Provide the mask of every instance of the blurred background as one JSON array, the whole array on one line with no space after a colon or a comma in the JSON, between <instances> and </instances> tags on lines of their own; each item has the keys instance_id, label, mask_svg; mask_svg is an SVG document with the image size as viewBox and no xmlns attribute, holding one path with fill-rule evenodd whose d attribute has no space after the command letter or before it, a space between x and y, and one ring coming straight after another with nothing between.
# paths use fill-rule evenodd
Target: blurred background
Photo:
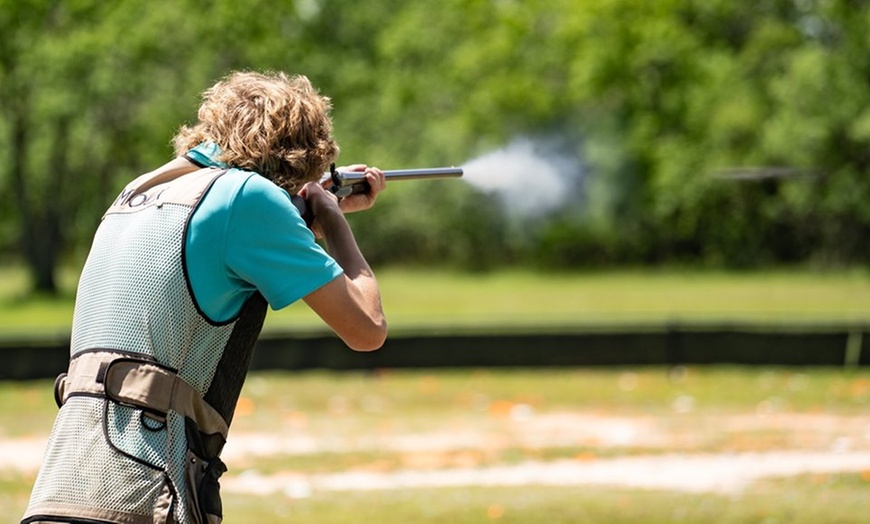
<instances>
[{"instance_id":1,"label":"blurred background","mask_svg":"<svg viewBox=\"0 0 870 524\"><path fill-rule=\"evenodd\" d=\"M15 2L3 6L0 75L2 205L0 251L6 261L26 264L39 291L54 291L58 266L64 261L81 262L101 211L126 180L171 156L169 140L180 125L194 120L200 92L233 69L278 70L306 75L333 100L336 132L346 163L362 161L389 168L469 164L469 184L395 187L357 233L373 263L437 263L463 268L485 269L507 264L570 269L671 263L736 268L800 264L822 267L865 266L870 256L867 164L870 160L870 106L867 10L862 2L795 0L753 2L513 1L444 1L434 7L422 2L310 0L242 4L218 0L210 2ZM481 192L511 195L507 209ZM523 168L522 175L502 176L496 168Z\"/></svg>"},{"instance_id":2,"label":"blurred background","mask_svg":"<svg viewBox=\"0 0 870 524\"><path fill-rule=\"evenodd\" d=\"M361 247L379 275L395 338L371 357L348 354L303 307L270 314L255 366L255 386L240 409L285 421L273 431L310 431L321 439L348 429L335 419L362 412L361 433L388 434L466 428L489 436L446 446L470 454L430 460L371 457L371 447L344 444L314 453L323 462L390 472L565 459L578 468L604 455L649 452L648 426L624 426L656 413L675 452L805 451L854 452L849 475L796 467L801 480L766 488L770 497L729 516L735 521L825 521L813 508L837 501L840 522L857 522L858 489L870 480L870 422L861 409L870 399L863 349L870 322L870 3L850 0L656 0L444 0L438 3L391 0L150 1L0 1L0 350L5 351L0 387L0 450L46 435L51 425L50 376L64 370L76 279L103 211L127 181L171 158L170 139L181 125L194 121L201 91L232 70L274 70L306 75L334 104L333 118L343 164L363 162L388 169L461 165L463 180L393 183L373 210L349 217ZM542 490L524 499L504 487L482 492L453 491L438 511L418 512L432 494L409 500L389 498L371 517L383 521L524 521L544 514L552 522L641 520L652 499L681 510L659 516L660 521L716 519L732 499L640 492L626 489L608 497ZM324 514L336 501L311 494L345 492L309 480L321 468L303 460L285 467L303 477L284 478L283 492L235 489L238 521L300 512L314 522L339 522L358 514ZM0 504L21 512L34 471L32 462L0 471ZM300 405L272 405L257 398L311 380L316 391L369 386ZM412 404L400 410L400 384L418 392L420 406L441 398L446 420L431 426ZM523 434L496 457L479 453L511 429L550 426L532 446ZM723 416L784 416L730 434ZM548 470L523 477L536 486L560 475ZM602 422L616 442L579 429ZM808 427L825 429L817 439L795 440ZM284 450L288 461L310 454ZM276 513L261 508L265 492Z\"/></svg>"}]
</instances>

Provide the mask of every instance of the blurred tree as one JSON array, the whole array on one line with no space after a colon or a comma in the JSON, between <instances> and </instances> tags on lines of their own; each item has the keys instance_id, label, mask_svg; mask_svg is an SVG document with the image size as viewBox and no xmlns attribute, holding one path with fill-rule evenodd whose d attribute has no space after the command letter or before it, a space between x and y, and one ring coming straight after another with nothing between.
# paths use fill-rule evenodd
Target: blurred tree
<instances>
[{"instance_id":1,"label":"blurred tree","mask_svg":"<svg viewBox=\"0 0 870 524\"><path fill-rule=\"evenodd\" d=\"M870 261L870 205L870 104L869 5L851 0L762 0L748 4L721 0L497 0L445 0L438 5L390 0L179 1L0 0L0 188L0 250L15 235L39 290L54 289L53 270L62 255L86 249L100 213L124 181L168 158L170 137L181 123L193 119L201 90L232 69L273 69L305 74L335 102L335 125L344 163L366 161L386 168L431 165L455 165L523 136L558 133L573 139L587 166L587 210L569 209L536 223L536 234L511 229L500 208L461 184L408 187L396 184L381 209L356 220L361 241L382 263L446 260L456 264L483 265L528 257L549 265L664 262L672 260L738 265L819 260L830 265Z\"/></svg>"},{"instance_id":2,"label":"blurred tree","mask_svg":"<svg viewBox=\"0 0 870 524\"><path fill-rule=\"evenodd\" d=\"M870 185L867 175L868 135L864 133L868 103L868 57L859 50L866 45L870 8L866 3L849 1L773 0L745 4L716 0L695 3L679 0L645 3L626 0L603 0L566 12L556 39L574 54L569 64L571 95L579 107L590 108L589 141L592 169L610 202L609 218L628 230L652 231L657 244L638 261L682 258L737 265L800 261L818 258L845 263L866 262L870 257L866 243L859 240L868 233L866 198ZM742 174L743 183L734 183L722 174Z\"/></svg>"},{"instance_id":3,"label":"blurred tree","mask_svg":"<svg viewBox=\"0 0 870 524\"><path fill-rule=\"evenodd\" d=\"M158 148L140 147L154 138L149 133L151 115L144 104L149 97L178 91L172 83L181 78L172 61L171 50L179 43L171 36L155 38L175 16L173 11L149 9L145 3L129 3L124 10L105 2L83 1L47 1L7 2L0 11L0 19L7 27L0 41L0 110L9 122L9 139L3 147L10 161L0 167L11 188L11 203L17 206L23 255L32 271L35 289L46 292L55 292L54 270L68 242L88 241L99 217L99 211L117 190L112 183L119 172L127 176L166 150L164 141Z\"/></svg>"},{"instance_id":4,"label":"blurred tree","mask_svg":"<svg viewBox=\"0 0 870 524\"><path fill-rule=\"evenodd\" d=\"M0 176L11 190L5 198L16 207L22 254L32 273L35 290L52 293L56 290L54 272L61 255L71 247L86 248L103 209L126 180L163 162L171 152L169 138L184 120L194 118L200 90L230 70L256 64L260 41L253 37L249 46L234 45L234 28L246 27L258 34L277 34L267 24L281 25L282 18L261 16L274 2L248 2L242 9L236 2L218 1L202 7L199 2L133 1L116 4L92 0L65 1L31 0L24 2L2 2L0 19L7 27L0 39L0 110L9 125L3 149L9 161L0 166Z\"/></svg>"}]
</instances>

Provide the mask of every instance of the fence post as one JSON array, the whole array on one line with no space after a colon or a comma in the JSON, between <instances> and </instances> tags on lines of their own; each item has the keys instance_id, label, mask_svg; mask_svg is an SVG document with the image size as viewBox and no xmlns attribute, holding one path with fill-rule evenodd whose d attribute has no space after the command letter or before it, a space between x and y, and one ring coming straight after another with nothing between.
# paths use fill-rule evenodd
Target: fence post
<instances>
[{"instance_id":1,"label":"fence post","mask_svg":"<svg viewBox=\"0 0 870 524\"><path fill-rule=\"evenodd\" d=\"M849 331L847 338L845 353L845 360L844 364L847 369L852 369L856 368L860 365L863 337L863 330L859 328L854 328Z\"/></svg>"}]
</instances>

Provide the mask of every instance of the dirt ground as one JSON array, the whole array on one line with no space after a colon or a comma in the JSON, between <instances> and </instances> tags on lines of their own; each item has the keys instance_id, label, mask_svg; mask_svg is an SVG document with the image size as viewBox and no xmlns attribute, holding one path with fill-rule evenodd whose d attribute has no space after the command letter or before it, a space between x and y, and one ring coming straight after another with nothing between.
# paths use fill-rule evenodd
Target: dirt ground
<instances>
[{"instance_id":1,"label":"dirt ground","mask_svg":"<svg viewBox=\"0 0 870 524\"><path fill-rule=\"evenodd\" d=\"M414 433L391 432L359 436L337 434L325 435L303 427L287 435L248 432L231 434L223 456L231 470L220 480L225 493L267 494L282 493L289 497L304 498L318 491L383 490L446 486L601 485L694 492L737 493L761 479L799 475L857 472L870 481L870 417L771 413L692 418L619 417L585 413L536 413L529 406L513 405L497 424ZM346 470L323 473L290 470L264 474L255 467L265 457L316 455L322 453L361 453L386 450L400 458L388 464L375 461ZM0 440L0 468L32 475L38 469L46 439L40 437ZM513 449L524 450L523 458L510 461L496 460L500 452ZM579 449L573 456L546 459L547 449Z\"/></svg>"}]
</instances>

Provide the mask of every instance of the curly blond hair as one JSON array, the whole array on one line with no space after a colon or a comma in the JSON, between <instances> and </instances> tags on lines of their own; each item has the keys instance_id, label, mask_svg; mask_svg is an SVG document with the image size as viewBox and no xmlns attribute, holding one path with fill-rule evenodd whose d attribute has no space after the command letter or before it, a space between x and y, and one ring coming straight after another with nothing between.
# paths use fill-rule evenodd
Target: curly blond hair
<instances>
[{"instance_id":1,"label":"curly blond hair","mask_svg":"<svg viewBox=\"0 0 870 524\"><path fill-rule=\"evenodd\" d=\"M319 94L307 77L301 75L289 76L283 73L234 72L225 77L203 93L203 101L198 111L198 122L192 126L182 126L172 141L176 155L182 155L202 142L211 141L218 145L223 153L218 159L230 166L257 172L293 194L307 182L318 179L339 154L339 148L332 134L332 123L330 118L331 100Z\"/></svg>"}]
</instances>

